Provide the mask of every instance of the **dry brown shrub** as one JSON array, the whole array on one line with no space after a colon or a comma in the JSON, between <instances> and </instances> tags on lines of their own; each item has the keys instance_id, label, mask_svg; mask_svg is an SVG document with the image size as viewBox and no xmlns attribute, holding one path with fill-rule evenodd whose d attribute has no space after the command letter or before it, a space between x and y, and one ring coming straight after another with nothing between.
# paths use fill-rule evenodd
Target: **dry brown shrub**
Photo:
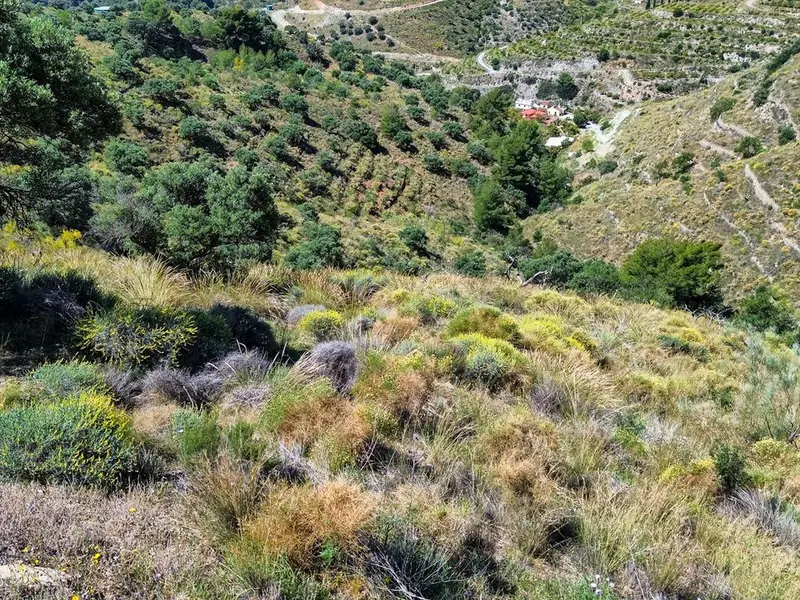
<instances>
[{"instance_id":1,"label":"dry brown shrub","mask_svg":"<svg viewBox=\"0 0 800 600\"><path fill-rule=\"evenodd\" d=\"M388 345L394 345L404 340L408 339L419 329L420 325L419 321L416 317L408 316L393 316L386 319L377 321L372 330L372 336Z\"/></svg>"},{"instance_id":2,"label":"dry brown shrub","mask_svg":"<svg viewBox=\"0 0 800 600\"><path fill-rule=\"evenodd\" d=\"M508 456L504 456L492 469L498 481L505 487L517 495L529 497L536 499L545 499L553 495L557 489L556 484L549 478L546 465L535 459L519 459Z\"/></svg>"},{"instance_id":3,"label":"dry brown shrub","mask_svg":"<svg viewBox=\"0 0 800 600\"><path fill-rule=\"evenodd\" d=\"M332 542L341 550L347 552L355 549L358 545L358 534L367 524L372 516L375 506L375 500L356 486L343 481L332 481L316 487L278 484L269 490L261 511L244 525L245 536L249 541L257 543L265 554L276 557L285 556L293 565L310 566L314 559L315 552L325 542Z\"/></svg>"},{"instance_id":4,"label":"dry brown shrub","mask_svg":"<svg viewBox=\"0 0 800 600\"><path fill-rule=\"evenodd\" d=\"M500 460L504 458L517 458L521 459L536 458L547 461L552 460L557 448L557 440L553 424L532 413L527 407L519 405L497 418L480 440L481 447L489 459Z\"/></svg>"},{"instance_id":5,"label":"dry brown shrub","mask_svg":"<svg viewBox=\"0 0 800 600\"><path fill-rule=\"evenodd\" d=\"M212 542L221 543L237 534L245 520L252 516L259 507L264 487L260 476L261 464L244 464L223 453L217 460L204 462L191 474L185 504L186 512L197 531Z\"/></svg>"},{"instance_id":6,"label":"dry brown shrub","mask_svg":"<svg viewBox=\"0 0 800 600\"><path fill-rule=\"evenodd\" d=\"M419 412L431 392L431 381L423 372L409 368L392 359L387 358L385 363L374 369L367 371L359 380L353 390L353 394L359 401L377 404L399 418L407 419L411 418Z\"/></svg>"},{"instance_id":7,"label":"dry brown shrub","mask_svg":"<svg viewBox=\"0 0 800 600\"><path fill-rule=\"evenodd\" d=\"M287 406L284 416L277 430L280 440L286 444L307 447L332 432L336 432L340 445L356 451L369 438L370 429L356 410L356 405L333 393L326 394L310 394L305 398Z\"/></svg>"}]
</instances>

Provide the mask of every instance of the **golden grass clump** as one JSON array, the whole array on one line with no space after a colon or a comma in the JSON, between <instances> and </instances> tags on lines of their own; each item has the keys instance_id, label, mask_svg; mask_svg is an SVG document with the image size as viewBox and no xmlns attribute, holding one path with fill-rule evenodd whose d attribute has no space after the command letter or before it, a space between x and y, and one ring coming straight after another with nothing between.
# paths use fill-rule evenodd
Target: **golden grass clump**
<instances>
[{"instance_id":1,"label":"golden grass clump","mask_svg":"<svg viewBox=\"0 0 800 600\"><path fill-rule=\"evenodd\" d=\"M533 498L545 498L554 492L556 487L550 477L555 471L558 442L553 424L534 414L525 405L517 405L503 413L491 422L478 439L478 447L481 455L485 457L489 471L505 488L518 495Z\"/></svg>"},{"instance_id":2,"label":"golden grass clump","mask_svg":"<svg viewBox=\"0 0 800 600\"><path fill-rule=\"evenodd\" d=\"M374 513L376 503L372 496L363 492L356 486L344 481L332 481L315 487L274 484L267 492L261 510L244 524L243 531L246 539L256 544L268 556L287 558L292 565L310 567L314 562L316 554L324 543L333 544L339 550L345 552L355 550L359 545L358 534L366 527Z\"/></svg>"},{"instance_id":3,"label":"golden grass clump","mask_svg":"<svg viewBox=\"0 0 800 600\"><path fill-rule=\"evenodd\" d=\"M431 392L431 373L427 363L405 357L381 356L376 353L369 353L363 372L353 390L353 396L361 403L378 405L400 420L408 420L417 415Z\"/></svg>"},{"instance_id":4,"label":"golden grass clump","mask_svg":"<svg viewBox=\"0 0 800 600\"><path fill-rule=\"evenodd\" d=\"M115 259L110 278L105 281L105 287L129 305L165 308L172 308L181 306L187 302L190 296L190 283L185 276L157 259L149 256L144 256L132 259L122 258Z\"/></svg>"},{"instance_id":5,"label":"golden grass clump","mask_svg":"<svg viewBox=\"0 0 800 600\"><path fill-rule=\"evenodd\" d=\"M386 318L378 320L373 327L372 332L372 336L377 342L392 346L397 344L402 341L409 339L419 330L420 326L419 320L416 317L410 316L405 317L394 315Z\"/></svg>"},{"instance_id":6,"label":"golden grass clump","mask_svg":"<svg viewBox=\"0 0 800 600\"><path fill-rule=\"evenodd\" d=\"M273 431L281 443L306 449L310 449L318 443L317 452L327 447L334 453L330 458L336 465L347 461L343 453L351 457L355 455L372 434L368 424L361 416L354 403L337 394L326 381L319 381L309 384L297 383L290 375L284 381L278 382L275 393L261 414L261 423L269 430Z\"/></svg>"}]
</instances>

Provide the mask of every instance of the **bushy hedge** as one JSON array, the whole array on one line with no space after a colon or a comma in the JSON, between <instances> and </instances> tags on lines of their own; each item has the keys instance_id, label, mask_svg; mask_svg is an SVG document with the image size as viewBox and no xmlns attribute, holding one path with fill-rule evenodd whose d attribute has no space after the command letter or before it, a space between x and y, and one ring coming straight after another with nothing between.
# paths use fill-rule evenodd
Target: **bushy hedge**
<instances>
[{"instance_id":1,"label":"bushy hedge","mask_svg":"<svg viewBox=\"0 0 800 600\"><path fill-rule=\"evenodd\" d=\"M109 362L129 366L134 366L162 361L175 364L179 353L196 337L197 328L191 314L181 311L144 308L131 310L122 308L116 309L89 317L80 324L81 341L84 348Z\"/></svg>"},{"instance_id":2,"label":"bushy hedge","mask_svg":"<svg viewBox=\"0 0 800 600\"><path fill-rule=\"evenodd\" d=\"M0 479L52 483L72 484L112 488L118 487L126 477L139 471L139 450L129 418L121 411L112 407L110 401L103 396L85 395L55 404L36 404L0 411Z\"/></svg>"}]
</instances>

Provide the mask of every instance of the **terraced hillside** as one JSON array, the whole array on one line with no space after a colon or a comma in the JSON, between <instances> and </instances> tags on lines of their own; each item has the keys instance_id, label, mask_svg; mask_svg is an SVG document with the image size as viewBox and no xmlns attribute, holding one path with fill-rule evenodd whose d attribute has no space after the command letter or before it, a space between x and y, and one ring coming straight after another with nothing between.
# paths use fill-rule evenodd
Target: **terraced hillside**
<instances>
[{"instance_id":1,"label":"terraced hillside","mask_svg":"<svg viewBox=\"0 0 800 600\"><path fill-rule=\"evenodd\" d=\"M332 1L326 3L317 0L309 6L296 5L286 9L279 9L273 16L280 27L291 24L315 34L350 40L366 49L409 54L426 54L447 57L463 57L476 54L485 48L507 43L532 35L553 30L602 13L606 6L592 6L580 0L524 0L517 2L490 0L468 0L461 2L450 0L439 0L416 2L366 2Z\"/></svg>"},{"instance_id":2,"label":"terraced hillside","mask_svg":"<svg viewBox=\"0 0 800 600\"><path fill-rule=\"evenodd\" d=\"M632 85L647 85L650 96L666 96L704 87L728 73L742 69L764 57L774 55L795 40L800 33L800 13L796 10L749 4L692 2L662 5L647 10L642 6L623 5L607 16L561 28L548 34L528 38L489 52L487 58L498 68L535 74L538 64L548 61L568 61L576 62L604 54L603 60L620 58L626 60Z\"/></svg>"},{"instance_id":3,"label":"terraced hillside","mask_svg":"<svg viewBox=\"0 0 800 600\"><path fill-rule=\"evenodd\" d=\"M574 167L586 169L579 177L586 184L577 191L579 202L557 212L533 216L527 223L529 230L539 229L585 256L602 256L617 260L648 236L672 236L689 239L706 239L720 241L728 258L726 276L731 296L739 296L759 281L776 281L800 298L800 232L797 225L800 206L800 146L795 139L800 117L800 57L795 57L771 73L764 67L745 70L703 90L674 100L644 103L623 123L611 146L604 145L597 154L581 152L582 139L575 143Z\"/></svg>"}]
</instances>

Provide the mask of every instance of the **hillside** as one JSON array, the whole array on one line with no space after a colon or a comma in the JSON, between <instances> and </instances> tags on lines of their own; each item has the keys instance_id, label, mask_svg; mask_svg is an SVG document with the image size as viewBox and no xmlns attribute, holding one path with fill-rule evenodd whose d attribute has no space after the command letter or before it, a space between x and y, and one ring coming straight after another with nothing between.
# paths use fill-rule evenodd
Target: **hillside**
<instances>
[{"instance_id":1,"label":"hillside","mask_svg":"<svg viewBox=\"0 0 800 600\"><path fill-rule=\"evenodd\" d=\"M156 0L116 1L110 7L0 0L0 599L28 600L796 600L800 595L800 262L798 149L800 46L794 1L644 4L543 0L403 3L399 0L306 0L291 6ZM545 97L553 102L525 113L515 107Z\"/></svg>"},{"instance_id":2,"label":"hillside","mask_svg":"<svg viewBox=\"0 0 800 600\"><path fill-rule=\"evenodd\" d=\"M504 44L591 18L607 9L606 2L599 7L582 1L546 0L526 0L519 2L498 2L491 0L470 0L459 2L451 0L431 0L416 2L384 2L336 0L325 2L315 0L310 3L298 3L287 8L280 7L272 12L272 18L280 28L295 26L316 36L351 41L360 47L372 51L398 53L406 60L448 64L454 59L470 56L488 47Z\"/></svg>"},{"instance_id":3,"label":"hillside","mask_svg":"<svg viewBox=\"0 0 800 600\"><path fill-rule=\"evenodd\" d=\"M599 297L586 299L504 281L441 275L426 278L328 270L306 273L259 265L235 281L189 279L152 260L119 258L61 240L21 239L5 245L3 269L2 326L15 325L10 344L47 354L50 361L0 382L0 528L0 586L6 598L235 598L534 598L538 599L761 598L790 600L800 592L799 524L800 454L795 446L799 356L773 337L754 336L707 318ZM37 293L51 297L50 305L38 305Z\"/></svg>"},{"instance_id":4,"label":"hillside","mask_svg":"<svg viewBox=\"0 0 800 600\"><path fill-rule=\"evenodd\" d=\"M716 240L722 243L727 265L725 278L732 297L747 293L758 281L773 281L799 295L797 210L800 194L797 184L799 148L797 140L787 138L791 131L797 131L800 103L797 93L799 57L794 57L771 73L762 66L743 71L703 90L674 100L644 103L635 107L616 133L611 149L602 146L598 152L581 152L582 139L576 142L573 163L584 183L577 191L578 201L557 212L535 215L525 223L530 231L538 229L581 255L619 260L645 238L655 236ZM768 93L760 107L753 102L766 80ZM743 138L756 139L754 149L738 147ZM601 176L596 166L604 163L614 169ZM718 116L710 114L713 107L728 108ZM784 128L787 139L780 139L780 128Z\"/></svg>"}]
</instances>

